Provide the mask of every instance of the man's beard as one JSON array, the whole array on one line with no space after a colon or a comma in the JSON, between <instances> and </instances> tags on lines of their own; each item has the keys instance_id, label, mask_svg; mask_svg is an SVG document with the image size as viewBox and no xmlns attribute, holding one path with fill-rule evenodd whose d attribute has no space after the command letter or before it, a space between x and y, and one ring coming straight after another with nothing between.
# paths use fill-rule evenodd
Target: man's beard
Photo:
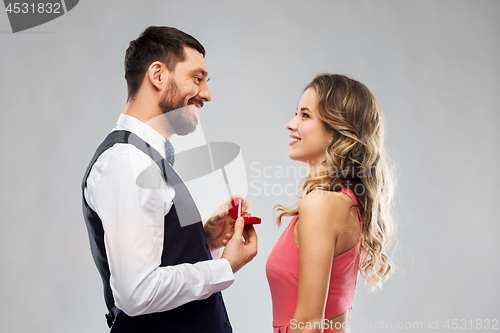
<instances>
[{"instance_id":1,"label":"man's beard","mask_svg":"<svg viewBox=\"0 0 500 333\"><path fill-rule=\"evenodd\" d=\"M159 104L160 108L167 118L175 134L182 135L186 135L193 132L196 128L198 122L197 118L193 119L189 114L191 106L183 107L183 98L177 85L173 79L169 79L168 86Z\"/></svg>"}]
</instances>

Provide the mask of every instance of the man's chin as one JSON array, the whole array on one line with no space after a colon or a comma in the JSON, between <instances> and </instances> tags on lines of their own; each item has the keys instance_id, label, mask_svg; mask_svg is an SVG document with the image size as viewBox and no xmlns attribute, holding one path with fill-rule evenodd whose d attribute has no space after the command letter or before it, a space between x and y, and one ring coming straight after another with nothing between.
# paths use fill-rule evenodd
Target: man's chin
<instances>
[{"instance_id":1,"label":"man's chin","mask_svg":"<svg viewBox=\"0 0 500 333\"><path fill-rule=\"evenodd\" d=\"M195 131L198 123L198 116L197 107L190 105L188 105L164 113L171 126L174 133L181 136L187 135Z\"/></svg>"},{"instance_id":2,"label":"man's chin","mask_svg":"<svg viewBox=\"0 0 500 333\"><path fill-rule=\"evenodd\" d=\"M176 126L174 128L175 133L180 136L184 136L189 134L195 131L198 123L198 121L197 119L193 119L193 121L189 123L179 124Z\"/></svg>"}]
</instances>

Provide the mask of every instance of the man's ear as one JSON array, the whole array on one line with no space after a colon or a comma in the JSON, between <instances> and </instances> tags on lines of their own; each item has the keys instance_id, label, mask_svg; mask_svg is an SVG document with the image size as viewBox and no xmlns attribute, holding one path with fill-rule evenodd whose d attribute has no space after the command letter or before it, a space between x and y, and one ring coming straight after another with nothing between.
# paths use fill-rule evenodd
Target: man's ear
<instances>
[{"instance_id":1,"label":"man's ear","mask_svg":"<svg viewBox=\"0 0 500 333\"><path fill-rule=\"evenodd\" d=\"M159 61L154 61L156 62L151 63L149 67L148 66L147 76L149 80L149 81L158 91L162 90L162 88L168 79L169 73L169 72L166 67L163 63Z\"/></svg>"}]
</instances>

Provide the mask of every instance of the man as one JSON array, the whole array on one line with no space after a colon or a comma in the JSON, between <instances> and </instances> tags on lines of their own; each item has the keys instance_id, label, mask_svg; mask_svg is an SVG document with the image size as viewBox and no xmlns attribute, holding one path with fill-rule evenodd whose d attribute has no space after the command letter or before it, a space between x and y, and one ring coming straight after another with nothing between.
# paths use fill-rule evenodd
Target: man
<instances>
[{"instance_id":1,"label":"man","mask_svg":"<svg viewBox=\"0 0 500 333\"><path fill-rule=\"evenodd\" d=\"M164 27L148 27L137 40L131 42L125 56L125 76L128 88L127 106L114 129L99 147L87 170L82 184L84 217L87 225L93 258L103 281L106 302L109 312L106 316L112 332L232 332L220 291L230 286L234 280L233 274L254 258L257 252L257 237L253 227L245 226L241 217L236 222L227 215L229 199L203 226L199 214L189 193L171 166L174 162L173 149L168 139L174 134L184 135L194 130L197 123L197 110L212 99L207 83L209 76L204 60L205 50L195 38L174 28ZM213 260L210 252L218 249L226 245L220 259ZM247 202L242 210L250 208Z\"/></svg>"}]
</instances>

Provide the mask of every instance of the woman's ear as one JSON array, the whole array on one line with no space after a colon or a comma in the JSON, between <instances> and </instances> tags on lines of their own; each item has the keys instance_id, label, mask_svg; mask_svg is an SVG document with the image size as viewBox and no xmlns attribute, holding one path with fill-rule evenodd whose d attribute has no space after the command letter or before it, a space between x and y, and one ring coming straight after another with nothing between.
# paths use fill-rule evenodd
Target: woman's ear
<instances>
[{"instance_id":1,"label":"woman's ear","mask_svg":"<svg viewBox=\"0 0 500 333\"><path fill-rule=\"evenodd\" d=\"M330 141L329 142L329 146L330 146L334 143L336 135L335 136L335 131L332 130L331 135Z\"/></svg>"}]
</instances>

